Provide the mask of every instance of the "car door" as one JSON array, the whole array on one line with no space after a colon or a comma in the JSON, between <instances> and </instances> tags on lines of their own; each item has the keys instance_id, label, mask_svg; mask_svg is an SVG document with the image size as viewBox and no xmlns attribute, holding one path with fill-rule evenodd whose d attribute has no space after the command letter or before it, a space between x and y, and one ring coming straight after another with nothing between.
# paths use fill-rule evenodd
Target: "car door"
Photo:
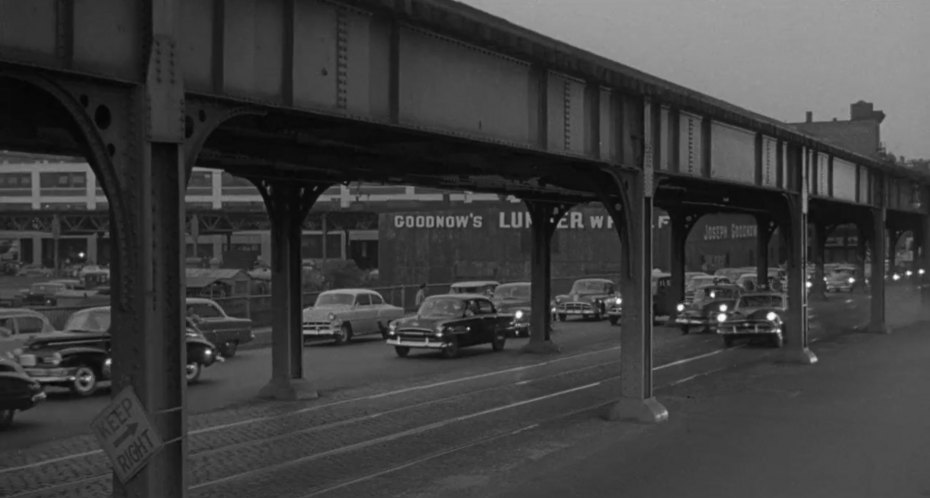
<instances>
[{"instance_id":1,"label":"car door","mask_svg":"<svg viewBox=\"0 0 930 498\"><path fill-rule=\"evenodd\" d=\"M12 319L0 319L0 359L11 357L14 350L21 347L23 342L17 337Z\"/></svg>"},{"instance_id":2,"label":"car door","mask_svg":"<svg viewBox=\"0 0 930 498\"><path fill-rule=\"evenodd\" d=\"M199 329L209 341L216 343L221 343L227 341L222 325L225 318L225 315L219 307L209 302L196 302L187 304L188 308L200 319L195 323Z\"/></svg>"},{"instance_id":3,"label":"car door","mask_svg":"<svg viewBox=\"0 0 930 498\"><path fill-rule=\"evenodd\" d=\"M360 293L355 296L354 309L352 310L350 320L352 327L353 334L364 334L371 333L375 328L376 309L371 305L371 296L367 293Z\"/></svg>"},{"instance_id":4,"label":"car door","mask_svg":"<svg viewBox=\"0 0 930 498\"><path fill-rule=\"evenodd\" d=\"M380 331L380 326L387 328L390 321L400 317L400 313L392 312L393 307L385 303L381 295L376 293L371 293L370 296L375 319L374 327Z\"/></svg>"},{"instance_id":5,"label":"car door","mask_svg":"<svg viewBox=\"0 0 930 498\"><path fill-rule=\"evenodd\" d=\"M496 331L503 326L503 320L509 321L509 318L504 318L498 315L494 306L490 300L480 299L475 301L476 310L476 314L481 317L481 331L479 338L479 342L489 342L493 341Z\"/></svg>"}]
</instances>

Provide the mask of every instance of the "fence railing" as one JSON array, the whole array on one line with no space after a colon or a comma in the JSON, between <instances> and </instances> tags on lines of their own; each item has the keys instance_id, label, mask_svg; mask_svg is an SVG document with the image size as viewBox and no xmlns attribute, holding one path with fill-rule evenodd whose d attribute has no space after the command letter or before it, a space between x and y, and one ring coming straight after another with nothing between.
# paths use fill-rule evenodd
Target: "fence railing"
<instances>
[{"instance_id":1,"label":"fence railing","mask_svg":"<svg viewBox=\"0 0 930 498\"><path fill-rule=\"evenodd\" d=\"M214 298L213 300L220 304L229 316L250 318L256 328L271 325L274 313L270 294ZM381 294L385 302L412 312L416 310L415 299L420 284L368 287ZM55 329L62 329L68 317L77 310L89 308L90 306L77 306L34 307L48 317ZM615 275L588 275L579 277L557 277L552 279L552 295L569 292L573 282L580 278L605 278L617 280ZM426 296L447 293L452 283L427 283ZM302 307L312 306L321 291L302 292Z\"/></svg>"}]
</instances>

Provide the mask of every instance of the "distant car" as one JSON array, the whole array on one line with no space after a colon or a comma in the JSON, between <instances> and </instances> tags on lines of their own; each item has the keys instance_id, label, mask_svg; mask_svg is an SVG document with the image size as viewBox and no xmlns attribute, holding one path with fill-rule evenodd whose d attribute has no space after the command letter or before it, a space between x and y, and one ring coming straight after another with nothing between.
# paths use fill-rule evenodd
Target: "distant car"
<instances>
[{"instance_id":1,"label":"distant car","mask_svg":"<svg viewBox=\"0 0 930 498\"><path fill-rule=\"evenodd\" d=\"M40 277L49 278L55 273L51 268L44 267L40 265L32 264L28 264L23 266L17 271L16 275L24 277Z\"/></svg>"},{"instance_id":2,"label":"distant car","mask_svg":"<svg viewBox=\"0 0 930 498\"><path fill-rule=\"evenodd\" d=\"M694 297L695 290L701 288L711 285L726 284L731 284L732 282L730 278L722 275L699 275L692 278L685 288L684 303L687 305Z\"/></svg>"},{"instance_id":3,"label":"distant car","mask_svg":"<svg viewBox=\"0 0 930 498\"><path fill-rule=\"evenodd\" d=\"M847 271L843 269L832 269L834 270L827 271L824 277L826 290L828 292L852 292L856 282L853 272Z\"/></svg>"},{"instance_id":4,"label":"distant car","mask_svg":"<svg viewBox=\"0 0 930 498\"><path fill-rule=\"evenodd\" d=\"M54 329L46 316L32 309L13 308L0 310L0 359L4 356L12 356L12 352L24 346L27 341L40 334L55 332Z\"/></svg>"},{"instance_id":5,"label":"distant car","mask_svg":"<svg viewBox=\"0 0 930 498\"><path fill-rule=\"evenodd\" d=\"M502 284L496 287L492 301L497 308L497 311L502 314L512 314L514 318L514 336L529 336L530 326L530 317L532 312L531 303L531 282L511 282Z\"/></svg>"},{"instance_id":6,"label":"distant car","mask_svg":"<svg viewBox=\"0 0 930 498\"><path fill-rule=\"evenodd\" d=\"M500 284L498 281L489 281L468 281L458 282L451 284L449 293L454 294L464 293L475 294L481 294L489 297L493 296L496 289Z\"/></svg>"},{"instance_id":7,"label":"distant car","mask_svg":"<svg viewBox=\"0 0 930 498\"><path fill-rule=\"evenodd\" d=\"M440 350L446 358L458 357L462 347L484 344L491 344L494 352L503 350L508 336L512 334L513 326L513 316L499 313L491 300L483 294L446 294L427 297L421 305L416 315L403 318L391 322L386 343L393 346L398 357L406 357L412 348Z\"/></svg>"},{"instance_id":8,"label":"distant car","mask_svg":"<svg viewBox=\"0 0 930 498\"><path fill-rule=\"evenodd\" d=\"M226 358L234 357L239 346L255 339L251 319L228 316L224 308L215 301L206 298L188 297L185 301L188 316L207 340L217 346L221 355Z\"/></svg>"},{"instance_id":9,"label":"distant car","mask_svg":"<svg viewBox=\"0 0 930 498\"><path fill-rule=\"evenodd\" d=\"M622 319L623 311L622 303L623 303L622 295L618 292L616 296L607 300L606 304L608 320L611 325L616 325L620 323Z\"/></svg>"},{"instance_id":10,"label":"distant car","mask_svg":"<svg viewBox=\"0 0 930 498\"><path fill-rule=\"evenodd\" d=\"M692 300L677 304L677 315L674 322L681 330L683 334L688 334L694 327L703 332L710 332L716 327L717 323L716 319L718 314L732 308L736 300L743 292L742 288L733 284L711 284L695 289Z\"/></svg>"},{"instance_id":11,"label":"distant car","mask_svg":"<svg viewBox=\"0 0 930 498\"><path fill-rule=\"evenodd\" d=\"M111 313L109 307L97 307L77 311L68 318L63 331L40 335L29 340L21 353L16 355L16 360L30 376L45 386L66 387L79 396L89 396L97 390L101 382L108 382L111 378ZM188 383L198 382L203 368L212 365L219 357L216 347L204 338L192 322L188 319L186 335L187 361L185 376Z\"/></svg>"},{"instance_id":12,"label":"distant car","mask_svg":"<svg viewBox=\"0 0 930 498\"><path fill-rule=\"evenodd\" d=\"M59 279L45 282L41 282L33 283L21 298L22 304L28 306L56 306L60 295L65 292L83 289L83 285L81 281L76 279Z\"/></svg>"},{"instance_id":13,"label":"distant car","mask_svg":"<svg viewBox=\"0 0 930 498\"><path fill-rule=\"evenodd\" d=\"M304 340L319 337L332 337L337 344L346 344L354 337L372 334L380 334L383 338L387 338L387 329L390 322L405 315L404 309L385 302L381 294L370 289L337 289L323 292L318 296L313 306L305 308L302 313L302 332Z\"/></svg>"},{"instance_id":14,"label":"distant car","mask_svg":"<svg viewBox=\"0 0 930 498\"><path fill-rule=\"evenodd\" d=\"M14 362L0 358L0 430L6 429L12 424L15 412L28 410L47 397L40 383L28 375L21 366Z\"/></svg>"},{"instance_id":15,"label":"distant car","mask_svg":"<svg viewBox=\"0 0 930 498\"><path fill-rule=\"evenodd\" d=\"M730 347L737 338L766 338L776 347L782 347L784 339L784 317L787 312L788 300L785 294L777 292L758 292L742 294L731 310L717 314L717 334L721 336L726 347Z\"/></svg>"},{"instance_id":16,"label":"distant car","mask_svg":"<svg viewBox=\"0 0 930 498\"><path fill-rule=\"evenodd\" d=\"M585 319L602 320L607 314L607 303L620 297L616 284L612 280L601 278L583 278L575 281L569 293L559 295L555 297L552 311L560 321L565 321L570 316L579 316Z\"/></svg>"}]
</instances>

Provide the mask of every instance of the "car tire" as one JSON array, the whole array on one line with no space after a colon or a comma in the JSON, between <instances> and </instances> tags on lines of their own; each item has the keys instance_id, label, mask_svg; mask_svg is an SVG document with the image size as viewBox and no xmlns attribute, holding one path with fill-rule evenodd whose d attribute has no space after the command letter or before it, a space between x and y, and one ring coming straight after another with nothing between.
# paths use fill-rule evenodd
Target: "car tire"
<instances>
[{"instance_id":1,"label":"car tire","mask_svg":"<svg viewBox=\"0 0 930 498\"><path fill-rule=\"evenodd\" d=\"M0 430L4 430L11 426L14 418L14 414L15 410L11 409L2 409L0 412Z\"/></svg>"},{"instance_id":2,"label":"car tire","mask_svg":"<svg viewBox=\"0 0 930 498\"><path fill-rule=\"evenodd\" d=\"M395 346L395 352L398 357L405 358L407 357L410 351L410 347L404 346Z\"/></svg>"},{"instance_id":3,"label":"car tire","mask_svg":"<svg viewBox=\"0 0 930 498\"><path fill-rule=\"evenodd\" d=\"M77 367L75 374L75 379L70 387L72 393L82 397L92 396L96 391L98 386L98 376L96 370L92 367L83 363Z\"/></svg>"},{"instance_id":4,"label":"car tire","mask_svg":"<svg viewBox=\"0 0 930 498\"><path fill-rule=\"evenodd\" d=\"M225 358L231 358L235 356L237 352L239 343L236 341L227 341L220 350L220 354Z\"/></svg>"},{"instance_id":5,"label":"car tire","mask_svg":"<svg viewBox=\"0 0 930 498\"><path fill-rule=\"evenodd\" d=\"M610 325L614 326L618 324L619 320L618 317L612 316L608 317Z\"/></svg>"},{"instance_id":6,"label":"car tire","mask_svg":"<svg viewBox=\"0 0 930 498\"><path fill-rule=\"evenodd\" d=\"M460 350L457 337L453 337L451 341L449 341L448 345L442 349L442 355L446 358L457 358L460 354Z\"/></svg>"},{"instance_id":7,"label":"car tire","mask_svg":"<svg viewBox=\"0 0 930 498\"><path fill-rule=\"evenodd\" d=\"M203 367L201 363L197 362L191 362L186 365L185 370L185 378L188 384L194 384L198 382L200 378L202 371Z\"/></svg>"},{"instance_id":8,"label":"car tire","mask_svg":"<svg viewBox=\"0 0 930 498\"><path fill-rule=\"evenodd\" d=\"M502 336L496 336L492 341L492 351L499 352L504 350L506 342L506 337Z\"/></svg>"},{"instance_id":9,"label":"car tire","mask_svg":"<svg viewBox=\"0 0 930 498\"><path fill-rule=\"evenodd\" d=\"M335 337L335 344L339 345L343 345L351 341L352 337L352 329L350 324L347 322L341 325L339 333Z\"/></svg>"}]
</instances>

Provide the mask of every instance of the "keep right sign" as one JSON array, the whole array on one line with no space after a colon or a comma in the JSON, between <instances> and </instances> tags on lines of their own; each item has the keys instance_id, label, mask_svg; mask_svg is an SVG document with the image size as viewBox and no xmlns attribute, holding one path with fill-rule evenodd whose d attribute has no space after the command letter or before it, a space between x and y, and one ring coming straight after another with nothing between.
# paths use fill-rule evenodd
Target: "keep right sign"
<instances>
[{"instance_id":1,"label":"keep right sign","mask_svg":"<svg viewBox=\"0 0 930 498\"><path fill-rule=\"evenodd\" d=\"M125 388L116 395L108 406L93 419L91 427L103 450L108 456L119 479L125 483L143 468L151 457L163 446L162 440L154 430L138 398L131 386Z\"/></svg>"}]
</instances>

